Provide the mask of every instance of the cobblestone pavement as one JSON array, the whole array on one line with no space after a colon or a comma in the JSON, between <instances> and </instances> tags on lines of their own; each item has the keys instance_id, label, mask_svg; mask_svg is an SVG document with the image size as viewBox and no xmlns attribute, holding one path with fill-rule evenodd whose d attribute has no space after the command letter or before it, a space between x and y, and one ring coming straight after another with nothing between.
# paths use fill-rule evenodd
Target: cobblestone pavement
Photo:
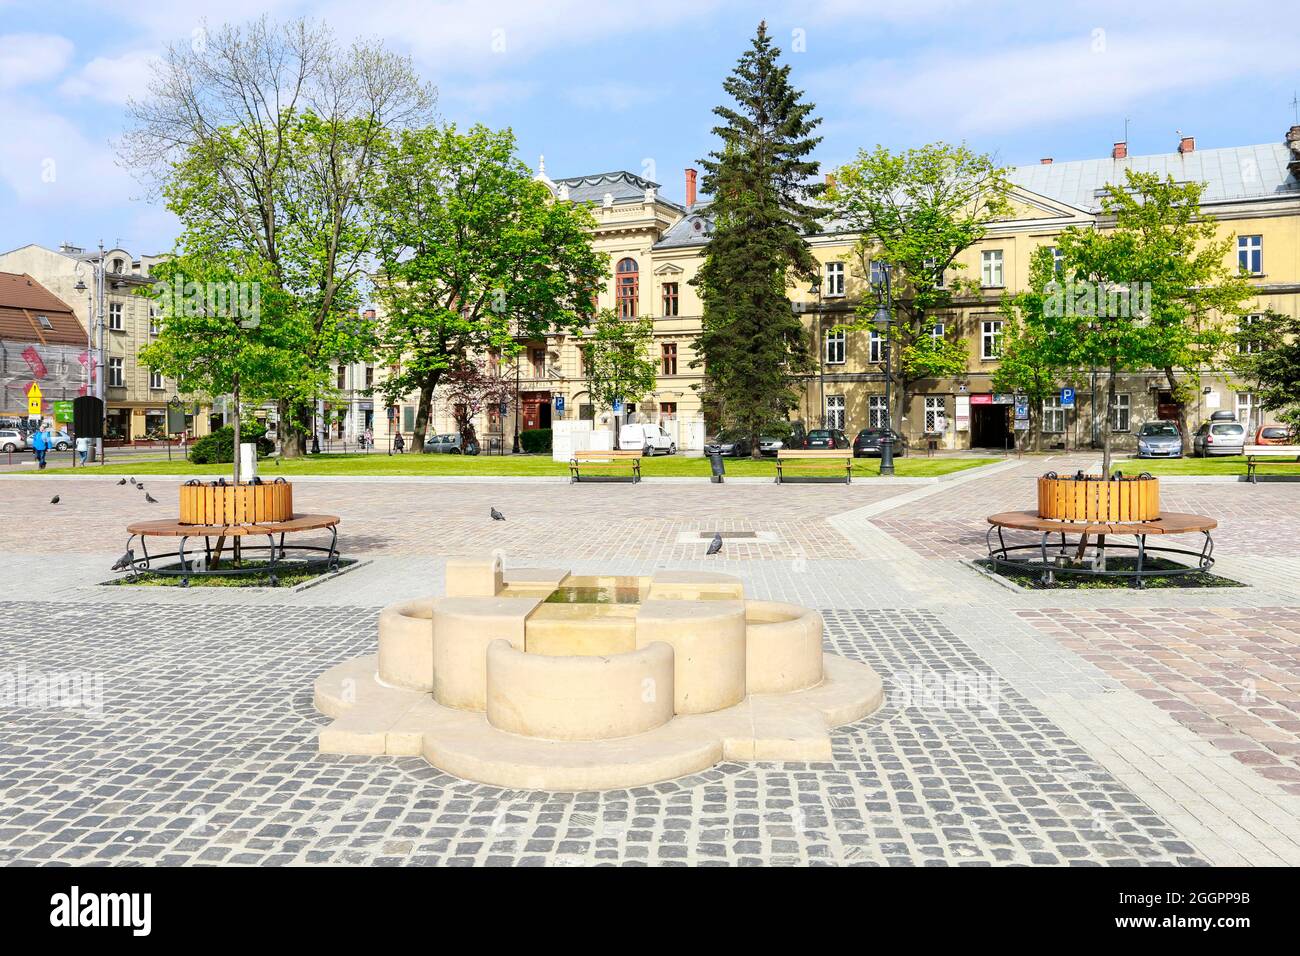
<instances>
[{"instance_id":1,"label":"cobblestone pavement","mask_svg":"<svg viewBox=\"0 0 1300 956\"><path fill-rule=\"evenodd\" d=\"M27 691L0 709L0 861L13 862L632 864L1090 865L1300 864L1300 730L1297 644L1300 640L1300 484L1167 484L1164 505L1219 517L1220 571L1251 586L1201 591L1028 592L1007 588L960 562L983 553L983 514L1030 506L1036 474L1090 466L1087 455L1006 463L932 484L772 485L681 483L577 486L543 483L298 482L298 508L342 514L342 547L362 564L308 590L102 588L128 520L152 513L140 494L101 479L0 478L0 566L24 569L0 606L0 685ZM887 682L884 709L833 734L834 759L826 764L725 764L703 774L635 790L572 794L507 791L454 779L415 759L319 756L313 735L326 722L311 708L310 680L333 663L373 651L376 610L389 602L440 591L443 559L501 549L510 562L637 575L659 567L710 568L740 575L751 595L821 608L829 650L871 663ZM91 711L38 697L43 678L89 673ZM700 531L754 531L755 538L728 538L722 556L705 560ZM176 482L149 481L154 497L171 502ZM508 514L505 524L487 520L490 504Z\"/></svg>"}]
</instances>

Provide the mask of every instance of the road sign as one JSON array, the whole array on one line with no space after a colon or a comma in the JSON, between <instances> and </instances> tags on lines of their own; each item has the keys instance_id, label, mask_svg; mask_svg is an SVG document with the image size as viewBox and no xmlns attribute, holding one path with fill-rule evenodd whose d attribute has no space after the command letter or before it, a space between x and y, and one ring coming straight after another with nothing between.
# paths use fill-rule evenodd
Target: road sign
<instances>
[{"instance_id":1,"label":"road sign","mask_svg":"<svg viewBox=\"0 0 1300 956\"><path fill-rule=\"evenodd\" d=\"M1029 419L1029 407L1027 401L1017 401L1015 408L1015 419L1018 421Z\"/></svg>"},{"instance_id":2,"label":"road sign","mask_svg":"<svg viewBox=\"0 0 1300 956\"><path fill-rule=\"evenodd\" d=\"M612 404L612 411L617 413L622 411L622 400L615 400Z\"/></svg>"},{"instance_id":3,"label":"road sign","mask_svg":"<svg viewBox=\"0 0 1300 956\"><path fill-rule=\"evenodd\" d=\"M1014 430L1028 430L1030 426L1028 419L1016 419L1014 423Z\"/></svg>"},{"instance_id":4,"label":"road sign","mask_svg":"<svg viewBox=\"0 0 1300 956\"><path fill-rule=\"evenodd\" d=\"M27 393L28 399L28 415L40 416L42 410L42 393L38 384L33 381Z\"/></svg>"},{"instance_id":5,"label":"road sign","mask_svg":"<svg viewBox=\"0 0 1300 956\"><path fill-rule=\"evenodd\" d=\"M72 401L56 401L52 403L52 408L55 421L59 423L71 423L74 419L73 405Z\"/></svg>"},{"instance_id":6,"label":"road sign","mask_svg":"<svg viewBox=\"0 0 1300 956\"><path fill-rule=\"evenodd\" d=\"M1075 407L1075 389L1067 387L1061 389L1060 396L1060 403L1063 408Z\"/></svg>"},{"instance_id":7,"label":"road sign","mask_svg":"<svg viewBox=\"0 0 1300 956\"><path fill-rule=\"evenodd\" d=\"M554 399L554 405L557 412L562 414L565 409L565 397L558 395Z\"/></svg>"}]
</instances>

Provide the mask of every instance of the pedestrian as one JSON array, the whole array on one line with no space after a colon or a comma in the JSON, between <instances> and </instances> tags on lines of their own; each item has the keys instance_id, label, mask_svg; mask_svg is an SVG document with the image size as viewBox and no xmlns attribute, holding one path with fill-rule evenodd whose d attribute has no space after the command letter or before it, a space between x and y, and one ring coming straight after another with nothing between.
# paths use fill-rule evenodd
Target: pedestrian
<instances>
[{"instance_id":1,"label":"pedestrian","mask_svg":"<svg viewBox=\"0 0 1300 956\"><path fill-rule=\"evenodd\" d=\"M83 466L87 464L89 449L89 438L79 435L76 439L76 451L80 458L80 462Z\"/></svg>"},{"instance_id":2,"label":"pedestrian","mask_svg":"<svg viewBox=\"0 0 1300 956\"><path fill-rule=\"evenodd\" d=\"M367 427L364 431L363 436L364 447L368 449L373 448L373 433L371 428Z\"/></svg>"},{"instance_id":3,"label":"pedestrian","mask_svg":"<svg viewBox=\"0 0 1300 956\"><path fill-rule=\"evenodd\" d=\"M32 439L34 455L39 466L42 470L46 468L46 454L49 447L49 437L46 431L46 426L41 424Z\"/></svg>"},{"instance_id":4,"label":"pedestrian","mask_svg":"<svg viewBox=\"0 0 1300 956\"><path fill-rule=\"evenodd\" d=\"M405 440L402 433L399 431L396 436L394 442L394 446L397 453L400 454L404 453L405 445Z\"/></svg>"}]
</instances>

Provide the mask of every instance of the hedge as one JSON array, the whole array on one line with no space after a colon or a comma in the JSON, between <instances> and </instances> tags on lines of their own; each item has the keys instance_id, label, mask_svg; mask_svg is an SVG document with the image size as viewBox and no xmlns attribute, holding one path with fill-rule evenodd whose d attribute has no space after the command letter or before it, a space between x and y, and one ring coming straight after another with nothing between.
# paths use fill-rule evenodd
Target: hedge
<instances>
[{"instance_id":1,"label":"hedge","mask_svg":"<svg viewBox=\"0 0 1300 956\"><path fill-rule=\"evenodd\" d=\"M520 432L520 440L523 451L527 453L550 453L552 449L552 437L553 433L551 429L533 429Z\"/></svg>"},{"instance_id":2,"label":"hedge","mask_svg":"<svg viewBox=\"0 0 1300 956\"><path fill-rule=\"evenodd\" d=\"M191 462L197 464L233 463L234 457L233 445L234 431L232 426L225 426L193 442L190 446L188 457ZM244 424L241 428L241 442L256 441L258 458L266 457L274 451L274 443L265 437L265 427Z\"/></svg>"}]
</instances>

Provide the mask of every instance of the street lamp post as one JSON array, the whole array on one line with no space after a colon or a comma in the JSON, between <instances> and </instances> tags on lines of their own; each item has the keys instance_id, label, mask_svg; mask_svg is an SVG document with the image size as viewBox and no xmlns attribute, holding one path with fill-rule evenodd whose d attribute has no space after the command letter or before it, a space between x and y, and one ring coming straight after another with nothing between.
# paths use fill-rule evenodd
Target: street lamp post
<instances>
[{"instance_id":1,"label":"street lamp post","mask_svg":"<svg viewBox=\"0 0 1300 956\"><path fill-rule=\"evenodd\" d=\"M821 409L820 420L823 427L827 427L826 414L825 391L826 342L823 318L822 293L821 275L814 278L808 292L817 296L817 347L819 351L818 361Z\"/></svg>"},{"instance_id":2,"label":"street lamp post","mask_svg":"<svg viewBox=\"0 0 1300 956\"><path fill-rule=\"evenodd\" d=\"M889 263L882 262L880 268L881 279L877 285L880 303L875 316L875 325L883 330L882 354L885 384L885 430L880 442L881 454L880 476L894 476L891 388L891 342L892 308L891 271Z\"/></svg>"},{"instance_id":3,"label":"street lamp post","mask_svg":"<svg viewBox=\"0 0 1300 956\"><path fill-rule=\"evenodd\" d=\"M105 287L104 248L101 239L98 248L98 257L93 260L82 260L91 264L94 288L92 293L80 277L74 289L79 292L88 292L88 347L87 351L88 365L88 392L93 391L93 397L99 399L106 416L105 368L104 313ZM100 463L104 464L104 446L102 437L97 440ZM77 271L79 277L81 267L79 263Z\"/></svg>"}]
</instances>

